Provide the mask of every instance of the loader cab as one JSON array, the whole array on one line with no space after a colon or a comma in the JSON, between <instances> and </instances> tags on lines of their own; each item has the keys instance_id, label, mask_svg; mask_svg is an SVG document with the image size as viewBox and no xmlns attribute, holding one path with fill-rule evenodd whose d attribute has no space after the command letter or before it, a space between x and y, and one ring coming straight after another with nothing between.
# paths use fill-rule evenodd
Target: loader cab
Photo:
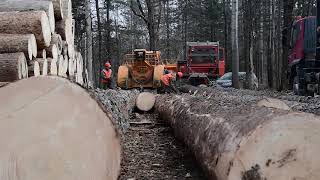
<instances>
[{"instance_id":1,"label":"loader cab","mask_svg":"<svg viewBox=\"0 0 320 180\"><path fill-rule=\"evenodd\" d=\"M135 50L134 51L134 56L135 60L142 61L144 61L146 58L146 50L144 49L137 49Z\"/></svg>"}]
</instances>

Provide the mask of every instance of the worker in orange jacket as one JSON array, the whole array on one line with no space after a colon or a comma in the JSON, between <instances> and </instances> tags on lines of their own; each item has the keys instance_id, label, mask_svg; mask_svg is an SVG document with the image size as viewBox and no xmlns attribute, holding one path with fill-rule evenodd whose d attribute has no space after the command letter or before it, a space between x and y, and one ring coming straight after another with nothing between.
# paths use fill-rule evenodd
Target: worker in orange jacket
<instances>
[{"instance_id":1,"label":"worker in orange jacket","mask_svg":"<svg viewBox=\"0 0 320 180\"><path fill-rule=\"evenodd\" d=\"M177 78L178 86L180 87L182 82L181 82L184 75L182 72L178 72L177 74Z\"/></svg>"},{"instance_id":2,"label":"worker in orange jacket","mask_svg":"<svg viewBox=\"0 0 320 180\"><path fill-rule=\"evenodd\" d=\"M101 76L102 74L102 88L105 89L109 88L112 89L112 72L111 65L108 61L106 64L105 62L105 67L102 71Z\"/></svg>"},{"instance_id":3,"label":"worker in orange jacket","mask_svg":"<svg viewBox=\"0 0 320 180\"><path fill-rule=\"evenodd\" d=\"M171 92L178 93L178 91L173 81L174 81L174 77L172 73L168 71L165 71L165 73L161 79L162 84L162 88L163 88L162 92L169 93L173 93Z\"/></svg>"}]
</instances>

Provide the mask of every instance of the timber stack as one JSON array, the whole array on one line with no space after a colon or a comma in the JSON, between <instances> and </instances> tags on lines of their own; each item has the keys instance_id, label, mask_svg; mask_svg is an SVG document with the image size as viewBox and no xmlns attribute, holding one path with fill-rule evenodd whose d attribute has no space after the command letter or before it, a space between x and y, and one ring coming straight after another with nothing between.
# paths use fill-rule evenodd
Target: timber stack
<instances>
[{"instance_id":1,"label":"timber stack","mask_svg":"<svg viewBox=\"0 0 320 180\"><path fill-rule=\"evenodd\" d=\"M0 3L0 82L10 82L34 76L58 75L75 81L81 85L85 84L84 76L86 77L81 53L75 50L74 41L74 27L72 13L72 4L71 0L2 0Z\"/></svg>"}]
</instances>

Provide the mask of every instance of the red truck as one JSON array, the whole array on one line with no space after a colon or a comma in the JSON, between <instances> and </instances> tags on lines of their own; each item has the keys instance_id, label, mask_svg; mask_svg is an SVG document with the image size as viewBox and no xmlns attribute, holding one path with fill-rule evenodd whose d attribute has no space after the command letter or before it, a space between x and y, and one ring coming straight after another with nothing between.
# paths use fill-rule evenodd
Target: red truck
<instances>
[{"instance_id":1,"label":"red truck","mask_svg":"<svg viewBox=\"0 0 320 180\"><path fill-rule=\"evenodd\" d=\"M178 61L178 70L182 72L192 85L209 84L209 80L218 78L225 74L225 54L224 49L220 47L219 42L188 42L186 49L186 61Z\"/></svg>"},{"instance_id":2,"label":"red truck","mask_svg":"<svg viewBox=\"0 0 320 180\"><path fill-rule=\"evenodd\" d=\"M316 31L317 29L317 20L320 17L311 16L303 18L298 17L292 26L292 30L290 46L290 51L288 59L289 67L289 80L292 85L294 93L298 95L312 95L315 93L319 93L320 67L320 59L318 55L316 55L318 50L317 40L319 36Z\"/></svg>"}]
</instances>

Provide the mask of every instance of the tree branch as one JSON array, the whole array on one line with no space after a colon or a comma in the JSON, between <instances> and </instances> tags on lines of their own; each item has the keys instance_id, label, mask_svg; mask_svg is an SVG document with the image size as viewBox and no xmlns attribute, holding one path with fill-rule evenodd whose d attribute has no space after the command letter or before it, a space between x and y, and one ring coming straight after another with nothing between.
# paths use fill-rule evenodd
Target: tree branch
<instances>
[{"instance_id":1,"label":"tree branch","mask_svg":"<svg viewBox=\"0 0 320 180\"><path fill-rule=\"evenodd\" d=\"M139 17L144 20L147 25L149 23L142 8L142 6L140 0L136 0L138 4L139 9L141 14L138 13L133 6L133 0L131 0L130 7L134 15L135 15Z\"/></svg>"}]
</instances>

